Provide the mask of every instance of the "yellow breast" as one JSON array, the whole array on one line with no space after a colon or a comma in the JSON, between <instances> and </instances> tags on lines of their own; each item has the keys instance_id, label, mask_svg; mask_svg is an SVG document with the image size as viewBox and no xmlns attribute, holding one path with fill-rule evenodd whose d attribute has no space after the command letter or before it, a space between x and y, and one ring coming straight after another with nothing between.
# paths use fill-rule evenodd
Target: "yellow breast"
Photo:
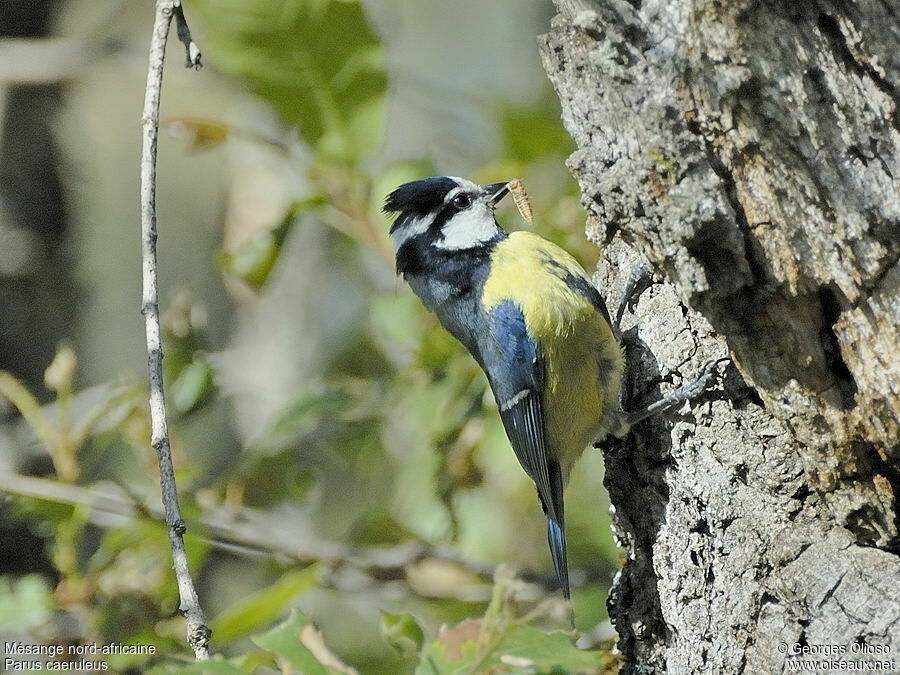
<instances>
[{"instance_id":1,"label":"yellow breast","mask_svg":"<svg viewBox=\"0 0 900 675\"><path fill-rule=\"evenodd\" d=\"M566 273L586 278L585 272L572 256L554 244L530 232L518 231L510 234L508 238L498 244L492 253L491 270L483 291L482 302L486 310L507 299L513 300L523 312L529 331L534 339L560 337L570 333L581 316L596 313L589 301L572 290L565 281Z\"/></svg>"},{"instance_id":2,"label":"yellow breast","mask_svg":"<svg viewBox=\"0 0 900 675\"><path fill-rule=\"evenodd\" d=\"M524 315L529 336L537 343L545 363L545 389L543 396L546 441L549 449L560 461L565 476L583 449L598 437L605 435L604 418L616 407L624 363L621 351L606 320L586 297L572 288L566 280L567 276L589 281L585 272L573 257L555 245L532 233L519 231L498 244L492 254L491 271L483 289L482 304L486 311L506 300L514 302Z\"/></svg>"}]
</instances>

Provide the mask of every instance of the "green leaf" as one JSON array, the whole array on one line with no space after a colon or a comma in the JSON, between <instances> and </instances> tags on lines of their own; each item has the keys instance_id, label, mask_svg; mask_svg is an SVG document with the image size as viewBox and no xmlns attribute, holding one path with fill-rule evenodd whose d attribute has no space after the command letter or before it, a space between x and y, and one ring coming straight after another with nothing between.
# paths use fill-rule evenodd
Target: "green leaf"
<instances>
[{"instance_id":1,"label":"green leaf","mask_svg":"<svg viewBox=\"0 0 900 675\"><path fill-rule=\"evenodd\" d=\"M360 2L333 0L193 0L188 8L205 24L204 55L218 68L246 82L249 87L276 107L286 122L297 125L304 140L326 156L348 162L356 161L373 151L380 145L384 125L386 77L381 64L382 50L378 39L369 26Z\"/></svg>"},{"instance_id":2,"label":"green leaf","mask_svg":"<svg viewBox=\"0 0 900 675\"><path fill-rule=\"evenodd\" d=\"M570 635L560 631L545 632L529 626L510 624L501 639L485 649L482 633L485 622L478 620L467 620L452 627L442 627L436 640L427 646L423 652L416 673L424 675L444 675L477 672L505 672L589 675L611 672L609 658L604 652L581 650L574 645Z\"/></svg>"},{"instance_id":3,"label":"green leaf","mask_svg":"<svg viewBox=\"0 0 900 675\"><path fill-rule=\"evenodd\" d=\"M328 671L304 643L302 639L304 634L310 635L310 631L317 632L309 619L295 609L285 622L265 634L253 638L254 643L272 652L283 662L306 675L328 675Z\"/></svg>"},{"instance_id":4,"label":"green leaf","mask_svg":"<svg viewBox=\"0 0 900 675\"><path fill-rule=\"evenodd\" d=\"M444 675L473 672L479 660L478 653L478 640L481 630L481 621L468 619L452 627L442 626L439 631L438 637L423 650L419 664L416 669L416 675Z\"/></svg>"},{"instance_id":5,"label":"green leaf","mask_svg":"<svg viewBox=\"0 0 900 675\"><path fill-rule=\"evenodd\" d=\"M311 196L295 200L285 211L279 222L270 229L262 229L247 240L230 250L221 251L218 256L220 267L228 274L245 282L254 290L260 290L268 280L276 266L284 243L302 215L314 211L327 203L327 198L321 193L316 193Z\"/></svg>"},{"instance_id":6,"label":"green leaf","mask_svg":"<svg viewBox=\"0 0 900 675\"><path fill-rule=\"evenodd\" d=\"M209 362L204 359L200 359L192 362L182 369L172 386L172 402L177 411L183 414L194 410L202 406L209 401L216 391L213 368Z\"/></svg>"},{"instance_id":7,"label":"green leaf","mask_svg":"<svg viewBox=\"0 0 900 675\"><path fill-rule=\"evenodd\" d=\"M411 614L405 613L397 614L382 612L381 625L381 633L390 646L394 648L401 656L406 657L418 652L424 643L424 633L418 622Z\"/></svg>"},{"instance_id":8,"label":"green leaf","mask_svg":"<svg viewBox=\"0 0 900 675\"><path fill-rule=\"evenodd\" d=\"M226 273L243 281L255 290L261 289L267 281L277 262L281 248L281 244L273 230L261 230L233 251L223 252L220 256L220 265Z\"/></svg>"},{"instance_id":9,"label":"green leaf","mask_svg":"<svg viewBox=\"0 0 900 675\"><path fill-rule=\"evenodd\" d=\"M604 660L605 654L599 651L577 649L570 634L560 631L544 632L534 627L517 625L511 630L493 651L497 662L511 664L514 660L520 663L531 661L530 666L542 672L550 670L559 673L573 673L586 674L603 672L605 665Z\"/></svg>"},{"instance_id":10,"label":"green leaf","mask_svg":"<svg viewBox=\"0 0 900 675\"><path fill-rule=\"evenodd\" d=\"M263 627L273 622L296 600L297 596L313 587L316 582L319 571L318 566L314 565L286 574L271 586L251 594L220 613L211 623L214 639L219 645L227 645L235 640Z\"/></svg>"},{"instance_id":11,"label":"green leaf","mask_svg":"<svg viewBox=\"0 0 900 675\"><path fill-rule=\"evenodd\" d=\"M240 667L245 673L257 673L259 667L270 668L274 667L275 662L271 653L260 649L256 649L245 653L230 660Z\"/></svg>"}]
</instances>

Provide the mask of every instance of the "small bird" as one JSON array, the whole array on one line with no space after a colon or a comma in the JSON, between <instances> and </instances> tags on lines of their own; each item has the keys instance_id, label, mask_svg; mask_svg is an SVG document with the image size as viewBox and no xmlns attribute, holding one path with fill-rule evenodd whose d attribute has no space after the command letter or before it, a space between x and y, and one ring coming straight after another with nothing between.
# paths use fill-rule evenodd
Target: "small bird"
<instances>
[{"instance_id":1,"label":"small bird","mask_svg":"<svg viewBox=\"0 0 900 675\"><path fill-rule=\"evenodd\" d=\"M416 180L399 186L385 199L384 212L398 214L390 230L395 249L397 275L402 275L425 306L436 314L443 327L465 346L486 374L506 432L518 460L535 485L548 525L548 541L555 569L565 599L570 599L563 492L573 465L586 447L610 436L624 437L632 424L687 400L705 387L704 379L637 413L627 414L621 410L620 393L625 361L603 299L579 263L560 247L528 231L505 232L495 220L494 208L509 191L508 182L480 185L461 178L444 176Z\"/></svg>"}]
</instances>

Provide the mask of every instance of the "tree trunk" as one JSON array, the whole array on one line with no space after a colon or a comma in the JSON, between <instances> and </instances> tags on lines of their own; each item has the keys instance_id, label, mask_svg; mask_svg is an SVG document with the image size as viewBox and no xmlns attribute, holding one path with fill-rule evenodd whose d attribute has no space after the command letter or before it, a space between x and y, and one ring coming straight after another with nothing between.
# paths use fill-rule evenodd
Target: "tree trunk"
<instances>
[{"instance_id":1,"label":"tree trunk","mask_svg":"<svg viewBox=\"0 0 900 675\"><path fill-rule=\"evenodd\" d=\"M765 673L786 671L799 660L877 662L883 672L900 670L900 569L897 498L900 487L900 266L900 112L900 10L894 0L693 3L689 0L555 0L559 13L541 44L543 62L562 103L564 121L578 148L569 160L589 215L588 235L606 248L597 279L614 304L630 265L645 258L665 281L646 292L623 326L629 347L631 407L690 376L705 361L729 350L734 362L720 386L675 416L641 425L626 442L606 450L607 484L616 513L616 532L630 553L608 600L626 672Z\"/></svg>"}]
</instances>

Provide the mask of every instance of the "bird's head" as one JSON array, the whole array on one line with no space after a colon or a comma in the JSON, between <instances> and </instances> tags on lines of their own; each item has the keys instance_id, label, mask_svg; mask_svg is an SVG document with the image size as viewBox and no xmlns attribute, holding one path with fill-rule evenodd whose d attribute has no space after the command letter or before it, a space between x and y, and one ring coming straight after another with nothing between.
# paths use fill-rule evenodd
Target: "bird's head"
<instances>
[{"instance_id":1,"label":"bird's head","mask_svg":"<svg viewBox=\"0 0 900 675\"><path fill-rule=\"evenodd\" d=\"M482 248L506 235L494 218L494 208L509 191L506 181L482 186L461 178L444 176L427 178L406 183L397 188L386 197L384 208L385 213L398 213L390 231L399 260L401 250L413 246L418 250L432 248L438 251L463 251Z\"/></svg>"}]
</instances>

